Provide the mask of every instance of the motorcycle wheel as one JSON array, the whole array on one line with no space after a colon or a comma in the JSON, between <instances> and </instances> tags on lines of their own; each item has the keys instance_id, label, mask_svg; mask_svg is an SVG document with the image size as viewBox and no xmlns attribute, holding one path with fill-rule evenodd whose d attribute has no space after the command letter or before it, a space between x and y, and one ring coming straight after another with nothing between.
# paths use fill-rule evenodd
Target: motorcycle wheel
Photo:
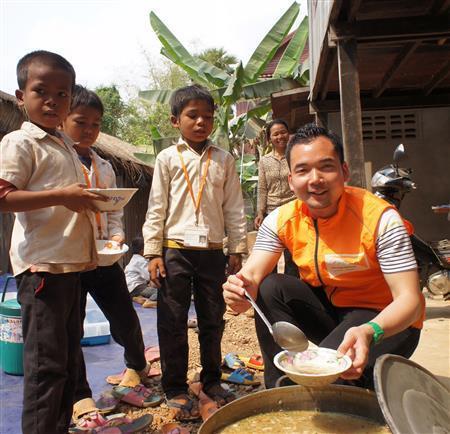
<instances>
[{"instance_id":1,"label":"motorcycle wheel","mask_svg":"<svg viewBox=\"0 0 450 434\"><path fill-rule=\"evenodd\" d=\"M427 281L427 287L430 292L435 295L440 295L444 296L450 293L450 270L441 270L437 272L430 275Z\"/></svg>"}]
</instances>

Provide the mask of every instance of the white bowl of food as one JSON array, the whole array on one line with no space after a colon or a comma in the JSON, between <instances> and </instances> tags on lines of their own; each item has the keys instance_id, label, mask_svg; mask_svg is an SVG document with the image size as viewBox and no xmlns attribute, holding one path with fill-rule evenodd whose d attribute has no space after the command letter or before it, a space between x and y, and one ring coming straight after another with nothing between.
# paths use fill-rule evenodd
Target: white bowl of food
<instances>
[{"instance_id":1,"label":"white bowl of food","mask_svg":"<svg viewBox=\"0 0 450 434\"><path fill-rule=\"evenodd\" d=\"M275 365L289 377L294 382L301 385L311 387L318 387L327 385L337 380L341 374L349 369L352 365L352 361L348 356L338 354L336 350L318 347L318 348L309 349L303 352L296 352L283 351L277 354L274 359Z\"/></svg>"},{"instance_id":2,"label":"white bowl of food","mask_svg":"<svg viewBox=\"0 0 450 434\"><path fill-rule=\"evenodd\" d=\"M129 201L132 197L138 190L137 188L107 188L103 189L99 188L90 188L85 190L107 197L109 200L105 202L99 200L95 202L96 207L102 212L106 212L115 211L121 210Z\"/></svg>"},{"instance_id":3,"label":"white bowl of food","mask_svg":"<svg viewBox=\"0 0 450 434\"><path fill-rule=\"evenodd\" d=\"M125 244L120 245L117 241L111 240L96 240L96 247L99 260L98 265L103 266L111 265L118 261L130 248Z\"/></svg>"}]
</instances>

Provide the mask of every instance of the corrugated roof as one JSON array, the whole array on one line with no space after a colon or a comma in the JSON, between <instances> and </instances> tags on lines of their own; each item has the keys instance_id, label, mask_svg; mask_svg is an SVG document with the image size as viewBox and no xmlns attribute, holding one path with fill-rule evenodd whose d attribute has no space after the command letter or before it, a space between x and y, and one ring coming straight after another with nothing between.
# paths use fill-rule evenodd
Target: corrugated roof
<instances>
[{"instance_id":1,"label":"corrugated roof","mask_svg":"<svg viewBox=\"0 0 450 434\"><path fill-rule=\"evenodd\" d=\"M292 32L286 36L275 53L271 61L270 61L261 75L262 78L270 78L272 77L281 58L284 52L295 33L296 32ZM308 58L309 54L309 45L307 40L304 47L303 51L300 57L300 62L302 63Z\"/></svg>"}]
</instances>

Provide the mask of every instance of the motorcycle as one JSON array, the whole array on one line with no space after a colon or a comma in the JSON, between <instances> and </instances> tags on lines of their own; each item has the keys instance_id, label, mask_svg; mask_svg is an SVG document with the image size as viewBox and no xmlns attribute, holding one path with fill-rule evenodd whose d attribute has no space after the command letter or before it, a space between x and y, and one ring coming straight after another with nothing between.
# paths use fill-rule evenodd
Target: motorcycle
<instances>
[{"instance_id":1,"label":"motorcycle","mask_svg":"<svg viewBox=\"0 0 450 434\"><path fill-rule=\"evenodd\" d=\"M411 237L412 246L418 263L421 286L426 286L433 295L438 295L442 296L446 299L450 298L450 241L446 239L435 242L428 242L419 237L417 234L412 234ZM396 148L393 155L393 163L378 170L373 176L371 182L372 189L375 195L384 199L399 209L402 201L406 194L417 188L411 177L412 169L399 167L399 163L407 160L407 156L404 145L400 144ZM444 212L449 209L449 205L444 205L440 206L432 207L433 212Z\"/></svg>"}]
</instances>

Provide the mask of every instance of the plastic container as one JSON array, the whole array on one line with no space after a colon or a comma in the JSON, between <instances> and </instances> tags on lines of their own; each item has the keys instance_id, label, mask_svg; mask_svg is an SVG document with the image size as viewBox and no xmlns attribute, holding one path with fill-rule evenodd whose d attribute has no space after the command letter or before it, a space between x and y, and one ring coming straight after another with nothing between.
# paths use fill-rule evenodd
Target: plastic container
<instances>
[{"instance_id":1,"label":"plastic container","mask_svg":"<svg viewBox=\"0 0 450 434\"><path fill-rule=\"evenodd\" d=\"M2 301L0 304L0 366L5 373L13 375L23 375L23 343L22 328L21 309L16 297L16 292L14 299L12 294L8 294L8 298L5 302L6 291L8 287L15 289L15 281L12 276L8 276L2 279L3 287ZM14 283L9 287L10 282Z\"/></svg>"},{"instance_id":2,"label":"plastic container","mask_svg":"<svg viewBox=\"0 0 450 434\"><path fill-rule=\"evenodd\" d=\"M81 346L90 346L108 344L110 341L110 330L109 323L103 313L89 294L88 293L86 307L86 315L83 326L84 330L84 336L81 342Z\"/></svg>"}]
</instances>

